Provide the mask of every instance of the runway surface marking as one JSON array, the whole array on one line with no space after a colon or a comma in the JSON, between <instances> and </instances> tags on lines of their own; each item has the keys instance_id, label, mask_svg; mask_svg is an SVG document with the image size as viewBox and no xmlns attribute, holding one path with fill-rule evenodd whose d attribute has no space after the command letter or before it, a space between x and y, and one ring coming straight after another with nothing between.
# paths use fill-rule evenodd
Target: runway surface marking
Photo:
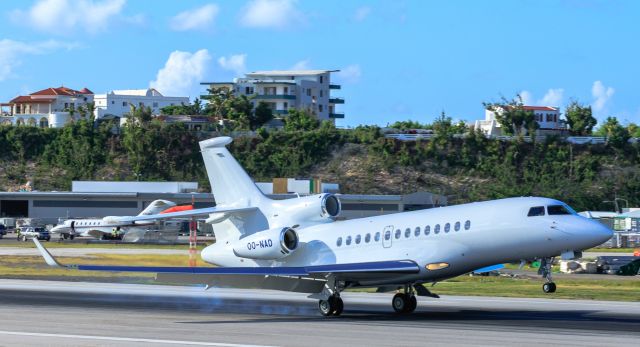
<instances>
[{"instance_id":1,"label":"runway surface marking","mask_svg":"<svg viewBox=\"0 0 640 347\"><path fill-rule=\"evenodd\" d=\"M269 347L271 346L260 345L238 344L207 342L176 340L151 339L139 338L128 338L124 337L102 336L84 335L62 334L40 333L28 332L0 331L0 334L9 335L41 337L68 338L75 339L96 340L100 340L124 342L135 342L159 344L186 345L208 346L227 347Z\"/></svg>"}]
</instances>

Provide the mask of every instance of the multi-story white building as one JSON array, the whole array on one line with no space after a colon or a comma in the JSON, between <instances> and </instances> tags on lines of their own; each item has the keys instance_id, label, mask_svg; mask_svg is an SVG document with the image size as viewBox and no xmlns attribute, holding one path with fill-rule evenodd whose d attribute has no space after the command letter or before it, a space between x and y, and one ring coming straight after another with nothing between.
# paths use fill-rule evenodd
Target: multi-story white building
<instances>
[{"instance_id":1,"label":"multi-story white building","mask_svg":"<svg viewBox=\"0 0 640 347\"><path fill-rule=\"evenodd\" d=\"M25 96L19 96L6 103L2 103L2 114L0 117L0 125L27 125L43 127L62 127L72 119L80 117L82 112L86 112L86 104L93 102L93 92L86 88L78 91L63 86L56 88L47 88Z\"/></svg>"},{"instance_id":2,"label":"multi-story white building","mask_svg":"<svg viewBox=\"0 0 640 347\"><path fill-rule=\"evenodd\" d=\"M337 112L336 105L344 103L344 99L331 96L331 90L340 89L340 85L330 83L331 73L339 70L277 70L273 71L259 71L246 74L244 78L237 78L232 82L201 82L209 88L229 88L236 96L243 95L250 97L254 107L260 102L266 102L273 111L274 116L278 118L285 117L291 108L307 110L321 120L333 120L337 118L344 118L344 114ZM207 99L210 95L203 95L202 99Z\"/></svg>"},{"instance_id":3,"label":"multi-story white building","mask_svg":"<svg viewBox=\"0 0 640 347\"><path fill-rule=\"evenodd\" d=\"M560 118L559 108L548 106L523 106L524 110L532 111L539 126L537 131L537 135L562 134L567 131L567 126L565 121ZM496 112L500 113L503 109L498 109L494 111L485 108L485 120L475 120L475 129L480 129L486 134L490 136L498 136L505 135L500 124L496 119Z\"/></svg>"},{"instance_id":4,"label":"multi-story white building","mask_svg":"<svg viewBox=\"0 0 640 347\"><path fill-rule=\"evenodd\" d=\"M189 104L189 97L181 97L163 96L160 92L153 88L148 89L128 90L114 90L104 94L97 94L94 96L95 106L95 112L96 120L107 116L112 117L124 118L130 113L131 105L138 107L150 107L153 114L159 114L161 108L174 105Z\"/></svg>"}]
</instances>

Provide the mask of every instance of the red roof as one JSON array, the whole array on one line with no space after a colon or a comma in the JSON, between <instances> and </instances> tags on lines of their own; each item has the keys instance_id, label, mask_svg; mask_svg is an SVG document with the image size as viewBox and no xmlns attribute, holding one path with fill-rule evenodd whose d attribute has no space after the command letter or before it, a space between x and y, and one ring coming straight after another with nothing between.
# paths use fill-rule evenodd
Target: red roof
<instances>
[{"instance_id":1,"label":"red roof","mask_svg":"<svg viewBox=\"0 0 640 347\"><path fill-rule=\"evenodd\" d=\"M51 103L55 100L51 98L43 98L33 99L29 96L18 96L10 101L9 103L13 104L14 103L28 103L45 104L49 104Z\"/></svg>"},{"instance_id":2,"label":"red roof","mask_svg":"<svg viewBox=\"0 0 640 347\"><path fill-rule=\"evenodd\" d=\"M38 91L30 94L31 95L58 95L75 96L81 94L93 94L91 91L86 88L83 88L83 90L79 91L69 88L62 86L61 87L55 88L49 88Z\"/></svg>"},{"instance_id":3,"label":"red roof","mask_svg":"<svg viewBox=\"0 0 640 347\"><path fill-rule=\"evenodd\" d=\"M522 107L526 110L541 111L557 111L557 108L552 107L548 106L524 106Z\"/></svg>"}]
</instances>

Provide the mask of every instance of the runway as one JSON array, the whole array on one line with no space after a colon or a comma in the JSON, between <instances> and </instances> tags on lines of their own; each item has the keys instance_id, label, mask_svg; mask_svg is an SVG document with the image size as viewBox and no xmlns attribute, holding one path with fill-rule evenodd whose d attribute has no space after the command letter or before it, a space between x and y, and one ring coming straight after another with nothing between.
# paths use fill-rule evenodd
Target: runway
<instances>
[{"instance_id":1,"label":"runway","mask_svg":"<svg viewBox=\"0 0 640 347\"><path fill-rule=\"evenodd\" d=\"M106 346L193 345L222 346L254 345L259 346L287 346L354 345L380 346L437 345L546 345L553 344L591 346L614 345L635 345L640 337L640 303L539 299L518 299L487 297L444 297L440 299L420 298L417 312L408 316L400 316L393 313L390 306L391 294L342 293L346 308L342 317L323 318L316 312L316 302L303 295L270 291L214 289L206 291L198 287L192 287L48 281L0 280L0 345Z\"/></svg>"}]
</instances>

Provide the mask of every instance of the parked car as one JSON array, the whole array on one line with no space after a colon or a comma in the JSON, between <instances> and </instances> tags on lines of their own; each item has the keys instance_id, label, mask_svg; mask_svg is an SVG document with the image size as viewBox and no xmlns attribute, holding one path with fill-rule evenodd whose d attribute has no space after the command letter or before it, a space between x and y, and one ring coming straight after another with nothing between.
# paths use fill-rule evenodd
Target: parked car
<instances>
[{"instance_id":1,"label":"parked car","mask_svg":"<svg viewBox=\"0 0 640 347\"><path fill-rule=\"evenodd\" d=\"M6 228L4 224L0 224L0 239L4 237L7 233Z\"/></svg>"},{"instance_id":2,"label":"parked car","mask_svg":"<svg viewBox=\"0 0 640 347\"><path fill-rule=\"evenodd\" d=\"M16 229L17 233L17 240L25 242L33 238L37 238L39 240L43 240L50 241L51 237L49 231L42 227L22 226Z\"/></svg>"}]
</instances>

